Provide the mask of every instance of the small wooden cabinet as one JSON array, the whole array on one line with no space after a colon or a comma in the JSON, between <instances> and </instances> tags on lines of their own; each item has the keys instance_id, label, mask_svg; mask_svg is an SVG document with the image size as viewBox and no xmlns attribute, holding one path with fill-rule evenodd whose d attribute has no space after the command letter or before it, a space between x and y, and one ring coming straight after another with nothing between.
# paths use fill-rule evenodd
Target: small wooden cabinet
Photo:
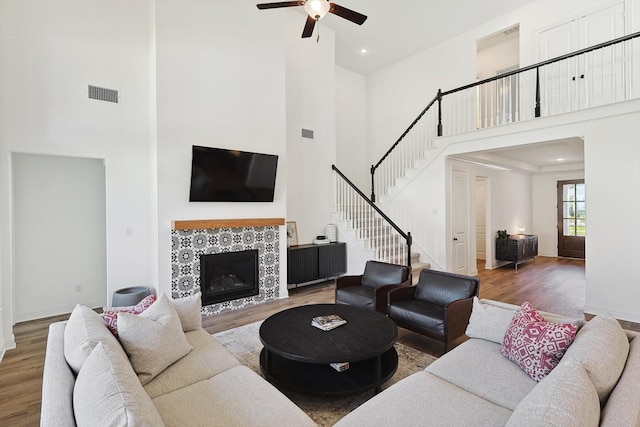
<instances>
[{"instance_id":1,"label":"small wooden cabinet","mask_svg":"<svg viewBox=\"0 0 640 427\"><path fill-rule=\"evenodd\" d=\"M533 259L538 253L538 237L535 235L516 234L504 239L496 238L496 260L509 261L515 264L515 268L517 272L518 265L530 259Z\"/></svg>"},{"instance_id":2,"label":"small wooden cabinet","mask_svg":"<svg viewBox=\"0 0 640 427\"><path fill-rule=\"evenodd\" d=\"M342 242L336 242L322 245L309 244L289 247L287 253L287 284L299 284L338 276L346 272L346 244Z\"/></svg>"}]
</instances>

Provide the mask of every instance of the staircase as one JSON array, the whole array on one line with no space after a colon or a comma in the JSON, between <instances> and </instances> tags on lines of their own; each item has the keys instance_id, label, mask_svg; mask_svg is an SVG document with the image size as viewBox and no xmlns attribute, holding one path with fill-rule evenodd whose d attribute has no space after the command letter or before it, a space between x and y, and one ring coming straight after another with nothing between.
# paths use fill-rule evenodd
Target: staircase
<instances>
[{"instance_id":1,"label":"staircase","mask_svg":"<svg viewBox=\"0 0 640 427\"><path fill-rule=\"evenodd\" d=\"M420 252L410 251L411 236L403 232L391 221L334 166L334 170L344 179L336 179L336 198L332 214L333 220L343 236L355 247L365 260L373 260L404 265L411 265L414 279L413 283L416 283L420 270L431 267L429 263L420 262Z\"/></svg>"}]
</instances>

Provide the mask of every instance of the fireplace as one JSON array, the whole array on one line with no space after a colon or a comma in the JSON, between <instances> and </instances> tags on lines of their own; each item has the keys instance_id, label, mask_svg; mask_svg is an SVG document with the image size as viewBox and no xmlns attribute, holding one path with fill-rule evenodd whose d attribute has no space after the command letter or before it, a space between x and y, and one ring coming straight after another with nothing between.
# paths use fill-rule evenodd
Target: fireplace
<instances>
[{"instance_id":1,"label":"fireplace","mask_svg":"<svg viewBox=\"0 0 640 427\"><path fill-rule=\"evenodd\" d=\"M200 282L203 306L258 295L259 289L258 250L247 250L235 252L228 252L213 254L204 254L200 256Z\"/></svg>"},{"instance_id":2,"label":"fireplace","mask_svg":"<svg viewBox=\"0 0 640 427\"><path fill-rule=\"evenodd\" d=\"M204 295L205 287L201 272L207 270L201 264L201 257L205 254L222 254L253 250L258 251L258 272L257 279L258 293L248 297L208 304L204 303L202 309L202 316L210 316L280 299L280 287L286 290L286 285L281 284L280 258L281 232L285 224L284 218L255 218L253 219L227 219L174 221L171 233L171 290L173 298L181 298L193 295L201 291Z\"/></svg>"}]
</instances>

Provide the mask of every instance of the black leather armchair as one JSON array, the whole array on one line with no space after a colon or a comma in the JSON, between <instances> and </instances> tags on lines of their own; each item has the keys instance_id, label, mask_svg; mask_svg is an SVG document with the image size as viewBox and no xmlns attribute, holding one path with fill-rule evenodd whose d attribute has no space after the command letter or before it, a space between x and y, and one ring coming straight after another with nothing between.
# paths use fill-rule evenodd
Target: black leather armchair
<instances>
[{"instance_id":1,"label":"black leather armchair","mask_svg":"<svg viewBox=\"0 0 640 427\"><path fill-rule=\"evenodd\" d=\"M472 309L473 297L478 295L480 278L432 270L424 269L420 274L418 283L415 287L395 289L388 294L388 316L395 321L397 325L444 343L444 353L448 351L449 343L463 335L468 324Z\"/></svg>"},{"instance_id":2,"label":"black leather armchair","mask_svg":"<svg viewBox=\"0 0 640 427\"><path fill-rule=\"evenodd\" d=\"M363 275L351 276L343 276L337 279L336 283L335 300L335 304L346 304L364 307L386 314L387 306L387 295L390 290L400 287L406 287L410 286L410 272L408 267L406 266L375 261L367 261Z\"/></svg>"}]
</instances>

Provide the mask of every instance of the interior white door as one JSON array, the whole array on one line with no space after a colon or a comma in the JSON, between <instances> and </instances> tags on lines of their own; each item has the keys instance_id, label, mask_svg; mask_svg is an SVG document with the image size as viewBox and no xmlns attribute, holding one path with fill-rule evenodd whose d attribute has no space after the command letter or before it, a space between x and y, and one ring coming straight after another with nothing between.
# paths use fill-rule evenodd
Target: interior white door
<instances>
[{"instance_id":1,"label":"interior white door","mask_svg":"<svg viewBox=\"0 0 640 427\"><path fill-rule=\"evenodd\" d=\"M487 231L486 220L486 179L482 177L476 177L475 185L476 207L476 258L480 260L486 260L486 235Z\"/></svg>"},{"instance_id":2,"label":"interior white door","mask_svg":"<svg viewBox=\"0 0 640 427\"><path fill-rule=\"evenodd\" d=\"M579 66L580 72L577 79L580 95L580 107L585 108L623 100L625 92L624 63L624 50L623 45L619 44L588 53L580 57ZM620 37L624 36L624 3L620 3L586 16L579 20L579 49L592 46Z\"/></svg>"},{"instance_id":3,"label":"interior white door","mask_svg":"<svg viewBox=\"0 0 640 427\"><path fill-rule=\"evenodd\" d=\"M541 103L543 116L553 115L574 110L577 106L578 99L577 88L573 78L577 72L576 62L573 58L544 66L540 70ZM576 20L554 27L540 33L539 37L540 61L558 57L577 50L579 34L579 26Z\"/></svg>"},{"instance_id":4,"label":"interior white door","mask_svg":"<svg viewBox=\"0 0 640 427\"><path fill-rule=\"evenodd\" d=\"M623 45L614 45L542 67L540 73L542 115L551 115L623 100L625 96L625 53ZM539 62L618 38L625 34L624 10L624 2L620 2L577 19L553 27L539 33Z\"/></svg>"},{"instance_id":5,"label":"interior white door","mask_svg":"<svg viewBox=\"0 0 640 427\"><path fill-rule=\"evenodd\" d=\"M452 170L452 212L451 216L452 220L452 250L452 263L454 272L460 274L468 274L469 267L468 262L468 237L469 219L468 196L469 192L468 187L468 172L459 170Z\"/></svg>"}]
</instances>

